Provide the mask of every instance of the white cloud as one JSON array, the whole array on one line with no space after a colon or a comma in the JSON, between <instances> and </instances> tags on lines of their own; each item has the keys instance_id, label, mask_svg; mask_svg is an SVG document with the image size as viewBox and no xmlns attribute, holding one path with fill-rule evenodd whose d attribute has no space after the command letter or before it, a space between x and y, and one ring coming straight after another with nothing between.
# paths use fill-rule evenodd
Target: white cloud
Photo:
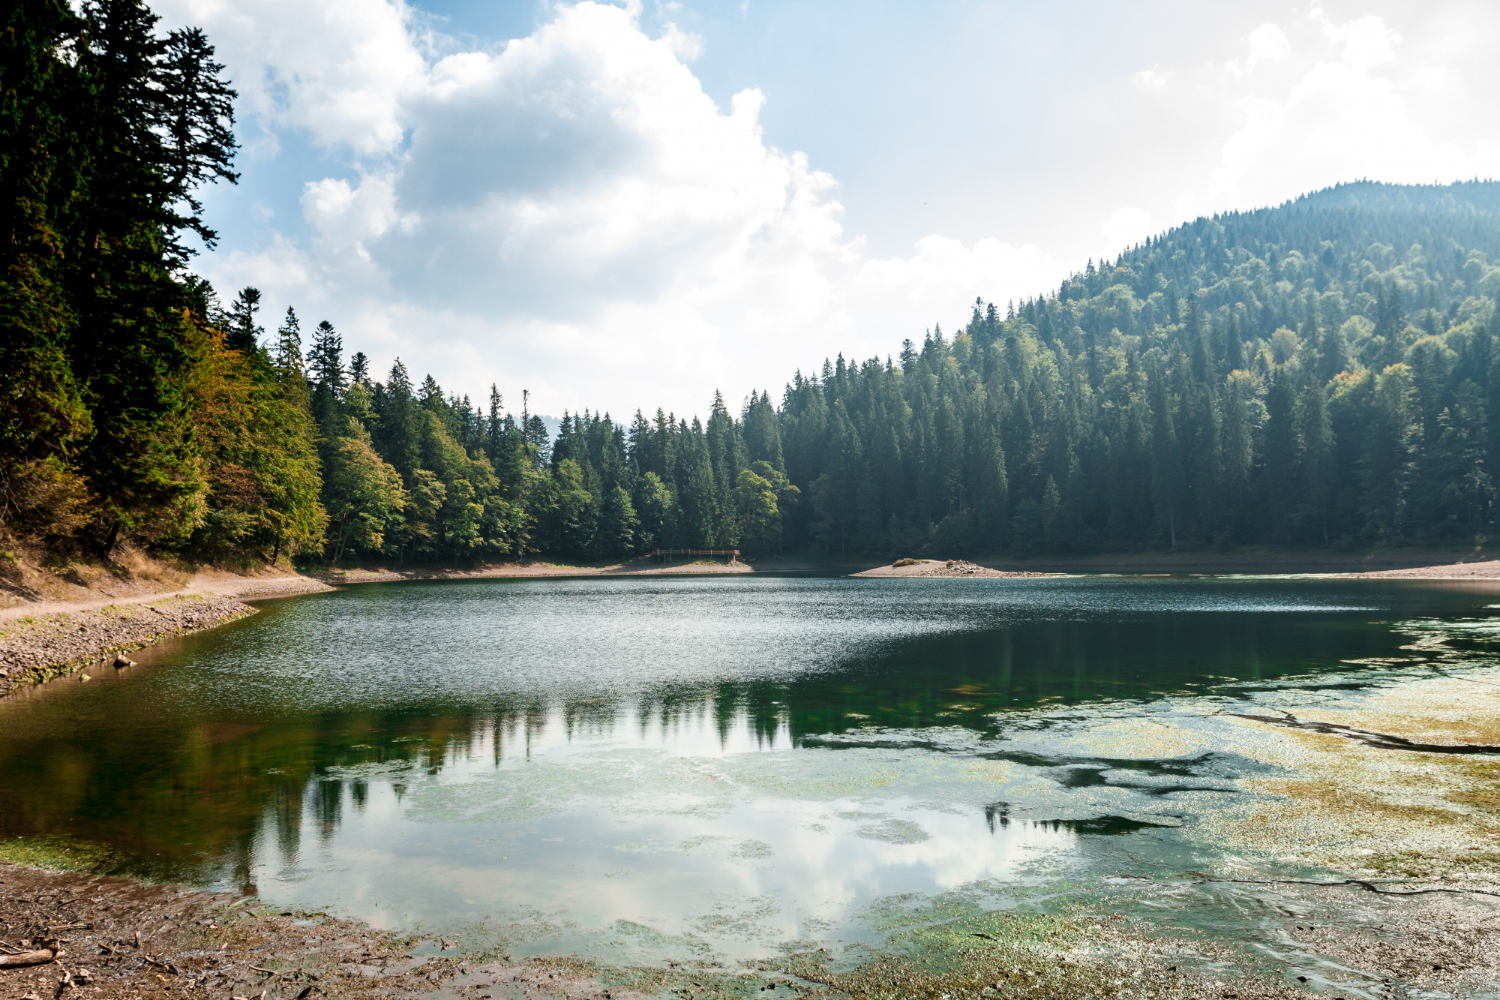
<instances>
[{"instance_id":1,"label":"white cloud","mask_svg":"<svg viewBox=\"0 0 1500 1000\"><path fill-rule=\"evenodd\" d=\"M164 0L153 5L172 23L200 25L212 39L241 95L241 107L271 125L303 128L322 146L348 148L365 155L395 150L404 136L399 104L406 93L421 84L427 70L409 8L400 0L258 0L253 5L224 0Z\"/></svg>"},{"instance_id":2,"label":"white cloud","mask_svg":"<svg viewBox=\"0 0 1500 1000\"><path fill-rule=\"evenodd\" d=\"M1148 93L1159 93L1165 90L1170 81L1170 74L1158 64L1148 69L1139 71L1131 76L1132 83L1140 89Z\"/></svg>"},{"instance_id":3,"label":"white cloud","mask_svg":"<svg viewBox=\"0 0 1500 1000\"><path fill-rule=\"evenodd\" d=\"M968 246L955 239L933 235L919 240L911 257L864 261L855 277L852 315L865 322L873 322L879 313L894 311L925 327L929 319L968 318L960 312L977 296L1002 303L1013 297L1049 290L1065 272L1061 263L1033 245L1016 247L988 237ZM891 341L885 341L885 352L890 350Z\"/></svg>"},{"instance_id":4,"label":"white cloud","mask_svg":"<svg viewBox=\"0 0 1500 1000\"><path fill-rule=\"evenodd\" d=\"M1380 16L1371 15L1342 24L1325 22L1325 29L1329 37L1343 45L1341 56L1344 63L1357 69L1365 70L1395 60L1395 45L1401 40L1399 35L1389 29Z\"/></svg>"},{"instance_id":5,"label":"white cloud","mask_svg":"<svg viewBox=\"0 0 1500 1000\"><path fill-rule=\"evenodd\" d=\"M1241 124L1223 145L1208 201L1217 208L1269 205L1311 190L1364 177L1398 183L1426 183L1495 173L1500 167L1497 150L1481 141L1468 148L1432 137L1413 101L1437 90L1450 78L1440 67L1402 66L1397 57L1401 37L1376 15L1337 24L1314 10L1296 52L1302 65L1288 85L1278 81L1233 98Z\"/></svg>"},{"instance_id":6,"label":"white cloud","mask_svg":"<svg viewBox=\"0 0 1500 1000\"><path fill-rule=\"evenodd\" d=\"M344 179L326 178L305 184L301 201L304 217L332 248L353 250L363 259L369 259L364 243L385 235L394 225L409 231L420 221L414 213L402 214L397 206L393 178L390 172L364 177L353 187Z\"/></svg>"},{"instance_id":7,"label":"white cloud","mask_svg":"<svg viewBox=\"0 0 1500 1000\"><path fill-rule=\"evenodd\" d=\"M280 292L283 296L296 295L301 302L310 293L321 299L326 295L318 280L318 266L305 252L278 234L269 245L258 252L252 253L236 249L224 255L215 272L234 275L235 281L223 287L237 289L249 285Z\"/></svg>"},{"instance_id":8,"label":"white cloud","mask_svg":"<svg viewBox=\"0 0 1500 1000\"><path fill-rule=\"evenodd\" d=\"M253 281L269 292L336 311L348 339L384 365L396 354L455 390L476 392L493 378L512 395L524 384L543 408L605 407L620 415L639 405L700 411L715 386L734 399L752 388L777 388L797 365L808 371L834 351L861 357L888 353L900 339L937 321L956 327L976 295L1003 300L1047 290L1066 270L1035 247L1016 248L989 238L970 245L935 235L919 241L911 257L871 261L845 232L833 177L810 166L805 156L766 146L758 118L765 98L757 89L735 94L726 113L710 99L683 60L696 54L697 42L671 26L657 39L641 31L637 10L584 2L559 8L552 22L494 52L454 52L407 72L408 57L421 58L403 7L359 21L368 38L345 37L331 64L378 45L399 54L397 77L376 92L365 75L325 73L267 113L274 122L293 122L317 132L318 145L348 150L359 181L330 176L305 182L300 207L316 238L303 248L281 237L259 255L232 254L211 263L228 288ZM359 125L324 113L342 105L357 109ZM280 63L264 71L271 80L293 76ZM392 43L393 25L407 34L405 48Z\"/></svg>"},{"instance_id":9,"label":"white cloud","mask_svg":"<svg viewBox=\"0 0 1500 1000\"><path fill-rule=\"evenodd\" d=\"M1264 23L1246 37L1249 52L1248 59L1250 66L1263 61L1280 59L1289 53L1290 45L1285 32L1275 23Z\"/></svg>"},{"instance_id":10,"label":"white cloud","mask_svg":"<svg viewBox=\"0 0 1500 1000\"><path fill-rule=\"evenodd\" d=\"M1108 245L1105 249L1111 254L1127 249L1154 233L1149 212L1135 206L1126 206L1114 210L1105 223L1100 227Z\"/></svg>"},{"instance_id":11,"label":"white cloud","mask_svg":"<svg viewBox=\"0 0 1500 1000\"><path fill-rule=\"evenodd\" d=\"M693 61L701 55L703 50L702 40L696 34L684 32L674 23L668 22L665 27L661 40L680 58L687 61Z\"/></svg>"}]
</instances>

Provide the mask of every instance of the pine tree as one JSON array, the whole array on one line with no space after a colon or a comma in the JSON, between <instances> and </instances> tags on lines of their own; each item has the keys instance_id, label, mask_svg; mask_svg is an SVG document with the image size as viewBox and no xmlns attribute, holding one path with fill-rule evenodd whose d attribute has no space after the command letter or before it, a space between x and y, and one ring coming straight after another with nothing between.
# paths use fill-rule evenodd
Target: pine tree
<instances>
[{"instance_id":1,"label":"pine tree","mask_svg":"<svg viewBox=\"0 0 1500 1000\"><path fill-rule=\"evenodd\" d=\"M258 289L248 286L241 290L231 307L226 335L226 346L248 355L254 353L264 332L263 328L256 323L255 315L260 306L262 295Z\"/></svg>"},{"instance_id":2,"label":"pine tree","mask_svg":"<svg viewBox=\"0 0 1500 1000\"><path fill-rule=\"evenodd\" d=\"M313 385L311 400L311 413L325 440L338 436L344 428L339 406L346 392L347 379L342 356L342 339L328 320L319 323L314 332L313 343L307 358ZM325 444L324 459L328 457Z\"/></svg>"}]
</instances>

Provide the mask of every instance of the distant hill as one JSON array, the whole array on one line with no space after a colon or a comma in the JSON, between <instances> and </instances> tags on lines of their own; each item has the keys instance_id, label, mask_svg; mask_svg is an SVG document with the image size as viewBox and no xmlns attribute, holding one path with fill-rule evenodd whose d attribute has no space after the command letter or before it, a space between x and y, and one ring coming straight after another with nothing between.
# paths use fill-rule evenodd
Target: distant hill
<instances>
[{"instance_id":1,"label":"distant hill","mask_svg":"<svg viewBox=\"0 0 1500 1000\"><path fill-rule=\"evenodd\" d=\"M1053 295L1020 304L1007 316L977 301L971 321L950 340L937 333L903 351L899 365L830 363L818 378L796 380L786 393L780 424L790 480L811 494L803 529L824 545L871 551L1064 552L1273 543L1286 546L1469 541L1493 533L1500 374L1492 369L1500 280L1500 184L1477 181L1443 186L1402 186L1359 181L1316 192L1274 208L1199 218L1070 278Z\"/></svg>"},{"instance_id":2,"label":"distant hill","mask_svg":"<svg viewBox=\"0 0 1500 1000\"><path fill-rule=\"evenodd\" d=\"M1475 180L1447 185L1398 185L1367 181L1360 181L1338 185L1302 196L1278 208L1262 210L1253 214L1283 211L1288 208L1310 208L1315 210L1340 209L1368 212L1432 212L1445 215L1460 214L1492 215L1500 214L1500 184L1494 181Z\"/></svg>"}]
</instances>

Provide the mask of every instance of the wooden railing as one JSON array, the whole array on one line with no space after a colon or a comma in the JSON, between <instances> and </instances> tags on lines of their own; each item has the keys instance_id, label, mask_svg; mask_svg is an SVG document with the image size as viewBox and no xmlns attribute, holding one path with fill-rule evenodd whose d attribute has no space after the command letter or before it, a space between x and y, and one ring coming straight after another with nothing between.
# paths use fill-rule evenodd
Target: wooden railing
<instances>
[{"instance_id":1,"label":"wooden railing","mask_svg":"<svg viewBox=\"0 0 1500 1000\"><path fill-rule=\"evenodd\" d=\"M671 548L667 549L654 549L648 557L664 562L677 558L728 557L733 562L741 552L737 549L704 549Z\"/></svg>"}]
</instances>

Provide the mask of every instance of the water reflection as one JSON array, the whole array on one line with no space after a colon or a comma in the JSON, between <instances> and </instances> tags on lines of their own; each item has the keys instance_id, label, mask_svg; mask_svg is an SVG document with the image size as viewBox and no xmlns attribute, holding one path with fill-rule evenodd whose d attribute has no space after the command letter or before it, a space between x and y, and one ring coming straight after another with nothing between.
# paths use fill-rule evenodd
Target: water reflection
<instances>
[{"instance_id":1,"label":"water reflection","mask_svg":"<svg viewBox=\"0 0 1500 1000\"><path fill-rule=\"evenodd\" d=\"M631 921L701 947L768 947L892 893L925 892L988 881L1012 883L1098 863L1112 836L1179 851L1174 832L1194 796L1232 794L1245 763L1218 750L1058 758L1026 735L1061 719L1038 706L1148 704L1159 695L1408 659L1411 639L1391 622L1481 614L1489 597L1433 588L1278 582L756 580L499 583L367 588L276 604L246 622L158 647L142 667L86 685L65 681L0 705L0 834L60 834L108 847L118 871L205 884L252 886L271 898L388 922L523 917L536 923L530 946L542 951Z\"/></svg>"}]
</instances>

